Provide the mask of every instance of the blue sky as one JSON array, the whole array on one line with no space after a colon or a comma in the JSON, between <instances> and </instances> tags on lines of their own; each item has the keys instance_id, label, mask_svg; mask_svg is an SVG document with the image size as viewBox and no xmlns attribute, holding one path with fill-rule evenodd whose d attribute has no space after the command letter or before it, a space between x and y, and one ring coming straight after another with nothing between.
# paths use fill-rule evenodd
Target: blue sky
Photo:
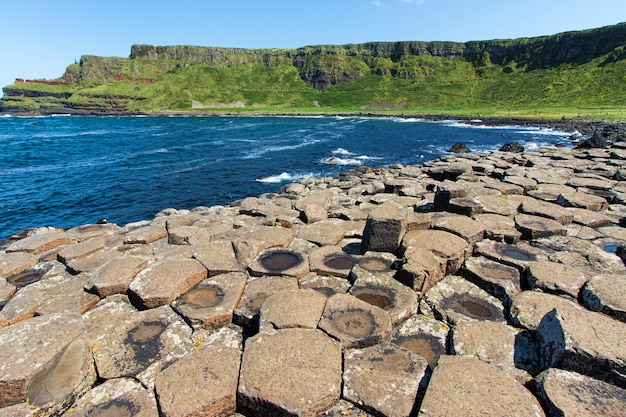
<instances>
[{"instance_id":1,"label":"blue sky","mask_svg":"<svg viewBox=\"0 0 626 417\"><path fill-rule=\"evenodd\" d=\"M598 27L626 21L626 0L311 0L124 0L91 1L85 0L0 0L0 87L12 83L15 78L55 78L61 76L67 66L84 55L128 56L132 44L176 45L180 44L258 48L295 48L307 45L361 43L370 41L435 40L461 41L530 37Z\"/></svg>"}]
</instances>

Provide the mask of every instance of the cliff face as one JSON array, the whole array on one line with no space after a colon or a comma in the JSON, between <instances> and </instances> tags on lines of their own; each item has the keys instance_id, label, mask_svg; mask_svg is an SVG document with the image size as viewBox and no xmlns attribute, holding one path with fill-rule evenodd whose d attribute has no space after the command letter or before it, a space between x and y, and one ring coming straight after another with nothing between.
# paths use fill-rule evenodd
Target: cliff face
<instances>
[{"instance_id":1,"label":"cliff face","mask_svg":"<svg viewBox=\"0 0 626 417\"><path fill-rule=\"evenodd\" d=\"M603 76L594 69L618 63L626 58L626 23L597 29L534 38L466 42L372 42L361 44L308 46L296 49L255 49L184 46L132 45L129 58L85 56L79 62L69 66L63 76L52 85L41 86L18 82L4 88L4 97L0 102L0 113L35 112L108 113L185 108L191 100L222 103L242 102L249 106L309 106L320 101L332 107L338 102L349 102L362 108L404 107L433 101L418 96L432 94L434 100L442 105L471 106L473 101L491 103L500 100L523 100L525 92L517 94L514 89L524 90L528 80L519 74L526 74L540 83L547 84L548 92L563 96L569 87L561 82L564 77L545 72L555 68L581 68L585 65L593 65L580 71L591 71L593 77ZM356 93L324 97L329 87L345 84ZM607 96L602 92L585 91L586 96ZM595 84L605 84L613 80L597 79ZM456 94L460 97L453 103L446 99ZM284 97L277 93L280 89L291 92ZM517 78L503 78L512 73L518 73ZM506 91L497 89L499 85L508 85ZM622 71L608 68L607 73Z\"/></svg>"}]
</instances>

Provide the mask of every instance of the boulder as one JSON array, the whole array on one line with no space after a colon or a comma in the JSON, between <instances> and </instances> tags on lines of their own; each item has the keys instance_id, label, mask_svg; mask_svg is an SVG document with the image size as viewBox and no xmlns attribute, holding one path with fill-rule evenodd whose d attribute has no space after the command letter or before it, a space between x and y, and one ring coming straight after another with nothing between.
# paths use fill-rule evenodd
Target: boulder
<instances>
[{"instance_id":1,"label":"boulder","mask_svg":"<svg viewBox=\"0 0 626 417\"><path fill-rule=\"evenodd\" d=\"M126 234L124 240L124 244L149 244L158 240L166 238L168 236L166 228L157 224L149 225L132 230Z\"/></svg>"},{"instance_id":2,"label":"boulder","mask_svg":"<svg viewBox=\"0 0 626 417\"><path fill-rule=\"evenodd\" d=\"M322 221L328 219L328 211L322 206L318 204L308 204L300 211L300 216L303 221L308 224L317 222Z\"/></svg>"},{"instance_id":3,"label":"boulder","mask_svg":"<svg viewBox=\"0 0 626 417\"><path fill-rule=\"evenodd\" d=\"M47 415L60 414L71 405L74 399L86 391L95 381L96 375L91 354L90 343L82 318L77 314L52 314L31 319L0 330L0 408L26 402L37 410L38 415Z\"/></svg>"},{"instance_id":4,"label":"boulder","mask_svg":"<svg viewBox=\"0 0 626 417\"><path fill-rule=\"evenodd\" d=\"M484 237L491 240L513 244L517 242L521 237L521 232L518 231L515 226L515 221L510 217L492 213L484 213L474 216L474 219L482 225L484 229Z\"/></svg>"},{"instance_id":5,"label":"boulder","mask_svg":"<svg viewBox=\"0 0 626 417\"><path fill-rule=\"evenodd\" d=\"M599 416L621 416L626 415L626 390L580 374L559 369L552 368L539 374L534 380L533 385L538 396L549 415L560 416L594 417Z\"/></svg>"},{"instance_id":6,"label":"boulder","mask_svg":"<svg viewBox=\"0 0 626 417\"><path fill-rule=\"evenodd\" d=\"M499 148L499 151L502 152L523 153L525 149L524 148L524 147L517 142L507 142Z\"/></svg>"},{"instance_id":7,"label":"boulder","mask_svg":"<svg viewBox=\"0 0 626 417\"><path fill-rule=\"evenodd\" d=\"M385 310L347 294L335 294L328 299L318 327L339 340L344 348L357 348L370 346L380 343L390 341L392 326L390 316Z\"/></svg>"},{"instance_id":8,"label":"boulder","mask_svg":"<svg viewBox=\"0 0 626 417\"><path fill-rule=\"evenodd\" d=\"M457 142L446 152L455 153L467 153L471 152L469 147L465 144L461 142Z\"/></svg>"},{"instance_id":9,"label":"boulder","mask_svg":"<svg viewBox=\"0 0 626 417\"><path fill-rule=\"evenodd\" d=\"M565 207L581 208L593 211L600 211L605 209L609 206L605 198L583 192L574 192L576 193L560 194L557 198L556 203Z\"/></svg>"},{"instance_id":10,"label":"boulder","mask_svg":"<svg viewBox=\"0 0 626 417\"><path fill-rule=\"evenodd\" d=\"M296 232L298 237L320 246L329 245L335 245L345 236L344 221L335 219L330 219L325 221L321 221L311 224L309 224L298 227Z\"/></svg>"},{"instance_id":11,"label":"boulder","mask_svg":"<svg viewBox=\"0 0 626 417\"><path fill-rule=\"evenodd\" d=\"M474 254L483 256L491 260L507 265L512 266L523 272L531 262L547 260L547 256L544 251L537 249L525 242L520 242L513 244L484 240L474 245Z\"/></svg>"},{"instance_id":12,"label":"boulder","mask_svg":"<svg viewBox=\"0 0 626 417\"><path fill-rule=\"evenodd\" d=\"M421 355L397 346L388 344L380 344L375 346L359 349L348 350L344 356L343 389L343 398L356 404L364 409L380 415L395 417L408 417L413 410L421 381L425 374L427 363Z\"/></svg>"},{"instance_id":13,"label":"boulder","mask_svg":"<svg viewBox=\"0 0 626 417\"><path fill-rule=\"evenodd\" d=\"M397 279L404 284L418 293L418 296L420 296L445 277L446 271L446 261L438 256L434 255L432 251L424 249L417 249L411 251L409 256L402 265L397 275Z\"/></svg>"},{"instance_id":14,"label":"boulder","mask_svg":"<svg viewBox=\"0 0 626 417\"><path fill-rule=\"evenodd\" d=\"M510 417L545 416L543 411L538 401L525 387L506 372L471 356L441 356L439 362L432 375L419 412L419 417L452 416L460 415L467 416L494 416Z\"/></svg>"},{"instance_id":15,"label":"boulder","mask_svg":"<svg viewBox=\"0 0 626 417\"><path fill-rule=\"evenodd\" d=\"M231 416L237 409L236 398L241 358L241 353L238 349L213 346L201 348L197 351L176 361L158 374L155 381L155 390L159 404L159 409L164 417L170 417L202 415L213 416Z\"/></svg>"},{"instance_id":16,"label":"boulder","mask_svg":"<svg viewBox=\"0 0 626 417\"><path fill-rule=\"evenodd\" d=\"M242 360L237 397L238 408L247 415L319 415L331 407L339 400L341 392L342 358L340 345L319 330L303 329L284 329L271 333L260 333L247 340Z\"/></svg>"},{"instance_id":17,"label":"boulder","mask_svg":"<svg viewBox=\"0 0 626 417\"><path fill-rule=\"evenodd\" d=\"M106 240L102 237L97 237L78 243L65 245L57 254L57 259L61 262L65 264L73 259L80 259L93 254L105 248L106 246Z\"/></svg>"},{"instance_id":18,"label":"boulder","mask_svg":"<svg viewBox=\"0 0 626 417\"><path fill-rule=\"evenodd\" d=\"M573 220L573 214L567 209L560 205L548 202L536 200L525 200L520 206L519 211L526 214L544 217L554 220L563 225L570 224Z\"/></svg>"}]
</instances>

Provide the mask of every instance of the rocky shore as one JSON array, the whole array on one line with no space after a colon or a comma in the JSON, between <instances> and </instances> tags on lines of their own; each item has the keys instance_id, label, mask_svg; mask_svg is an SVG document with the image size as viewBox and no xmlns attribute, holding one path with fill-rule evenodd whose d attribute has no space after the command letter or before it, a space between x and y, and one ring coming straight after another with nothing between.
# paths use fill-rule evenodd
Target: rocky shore
<instances>
[{"instance_id":1,"label":"rocky shore","mask_svg":"<svg viewBox=\"0 0 626 417\"><path fill-rule=\"evenodd\" d=\"M332 178L312 179L284 186L276 193L247 198L231 205L160 212L154 219L125 225L91 224L66 230L34 229L4 241L0 247L0 416L455 416L626 416L626 179L626 142L614 140L610 147L579 149L548 147L537 151L451 154L421 165L356 169Z\"/></svg>"}]
</instances>

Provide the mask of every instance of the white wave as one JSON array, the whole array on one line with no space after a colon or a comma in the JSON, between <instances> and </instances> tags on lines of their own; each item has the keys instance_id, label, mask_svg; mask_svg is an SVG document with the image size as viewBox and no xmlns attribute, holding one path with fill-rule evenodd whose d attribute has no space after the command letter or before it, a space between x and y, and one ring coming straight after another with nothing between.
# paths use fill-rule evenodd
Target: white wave
<instances>
[{"instance_id":1,"label":"white wave","mask_svg":"<svg viewBox=\"0 0 626 417\"><path fill-rule=\"evenodd\" d=\"M427 122L428 121L422 118L408 117L394 117L390 119L395 122L404 123L406 123Z\"/></svg>"},{"instance_id":2,"label":"white wave","mask_svg":"<svg viewBox=\"0 0 626 417\"><path fill-rule=\"evenodd\" d=\"M265 183L280 183L289 181L290 182L294 182L309 178L315 177L313 173L303 174L299 174L293 175L286 172L276 175L270 175L259 177L254 181Z\"/></svg>"},{"instance_id":3,"label":"white wave","mask_svg":"<svg viewBox=\"0 0 626 417\"><path fill-rule=\"evenodd\" d=\"M342 148L338 148L334 150L333 149L332 153L338 155L345 155L343 156L353 155L353 153L345 149Z\"/></svg>"},{"instance_id":4,"label":"white wave","mask_svg":"<svg viewBox=\"0 0 626 417\"><path fill-rule=\"evenodd\" d=\"M0 117L6 118L10 118L13 117L13 116L9 114L5 114L1 116Z\"/></svg>"},{"instance_id":5,"label":"white wave","mask_svg":"<svg viewBox=\"0 0 626 417\"><path fill-rule=\"evenodd\" d=\"M310 140L297 144L291 145L275 146L270 146L264 147L254 150L249 151L244 155L243 159L253 159L258 158L262 156L267 153L274 152L278 152L282 151L295 149L307 146L312 145L319 142L319 140Z\"/></svg>"},{"instance_id":6,"label":"white wave","mask_svg":"<svg viewBox=\"0 0 626 417\"><path fill-rule=\"evenodd\" d=\"M337 165L362 165L362 160L361 160L357 158L340 158L335 156L331 156L323 159L320 161L322 164Z\"/></svg>"}]
</instances>

